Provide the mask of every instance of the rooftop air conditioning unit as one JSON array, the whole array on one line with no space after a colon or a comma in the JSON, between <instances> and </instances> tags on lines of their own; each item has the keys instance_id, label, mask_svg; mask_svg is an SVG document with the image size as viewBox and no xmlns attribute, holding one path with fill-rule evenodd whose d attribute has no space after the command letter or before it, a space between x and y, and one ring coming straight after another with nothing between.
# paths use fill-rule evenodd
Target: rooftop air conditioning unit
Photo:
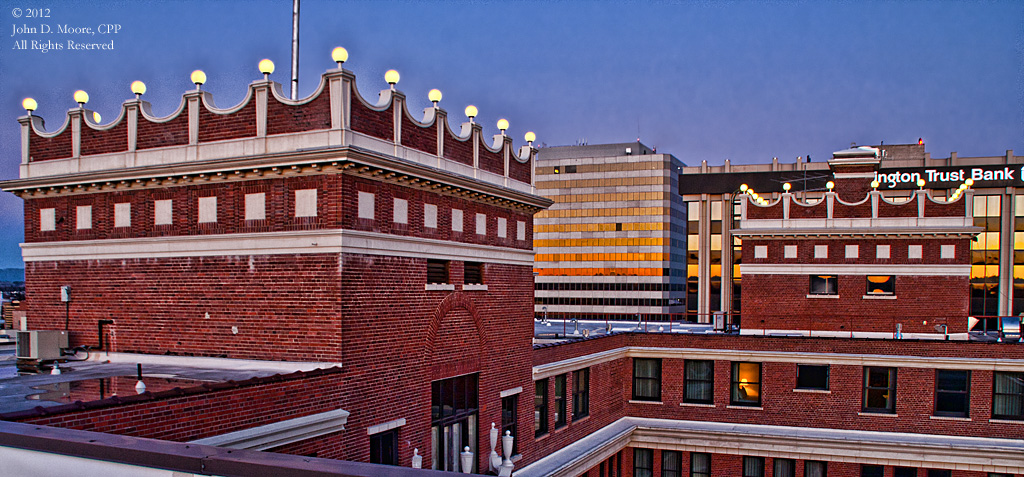
<instances>
[{"instance_id":1,"label":"rooftop air conditioning unit","mask_svg":"<svg viewBox=\"0 0 1024 477\"><path fill-rule=\"evenodd\" d=\"M17 358L21 359L48 360L54 360L62 357L61 350L68 347L68 335L67 331L17 331Z\"/></svg>"}]
</instances>

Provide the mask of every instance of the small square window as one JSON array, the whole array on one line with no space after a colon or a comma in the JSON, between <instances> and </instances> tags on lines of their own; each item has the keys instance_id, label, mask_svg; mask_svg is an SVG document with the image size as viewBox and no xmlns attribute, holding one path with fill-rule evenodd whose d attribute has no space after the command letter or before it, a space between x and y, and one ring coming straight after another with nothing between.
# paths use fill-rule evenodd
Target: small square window
<instances>
[{"instance_id":1,"label":"small square window","mask_svg":"<svg viewBox=\"0 0 1024 477\"><path fill-rule=\"evenodd\" d=\"M85 230L92 229L92 222L91 205L76 206L76 229L81 230Z\"/></svg>"},{"instance_id":2,"label":"small square window","mask_svg":"<svg viewBox=\"0 0 1024 477\"><path fill-rule=\"evenodd\" d=\"M859 258L859 245L845 245L845 258Z\"/></svg>"},{"instance_id":3,"label":"small square window","mask_svg":"<svg viewBox=\"0 0 1024 477\"><path fill-rule=\"evenodd\" d=\"M198 223L217 223L217 196L211 196L209 197L200 197L198 200Z\"/></svg>"},{"instance_id":4,"label":"small square window","mask_svg":"<svg viewBox=\"0 0 1024 477\"><path fill-rule=\"evenodd\" d=\"M55 219L55 208L45 208L40 210L40 231L54 231L56 222Z\"/></svg>"},{"instance_id":5,"label":"small square window","mask_svg":"<svg viewBox=\"0 0 1024 477\"><path fill-rule=\"evenodd\" d=\"M829 365L805 365L797 364L797 389L824 390L829 390Z\"/></svg>"},{"instance_id":6,"label":"small square window","mask_svg":"<svg viewBox=\"0 0 1024 477\"><path fill-rule=\"evenodd\" d=\"M890 245L876 245L876 259L890 259Z\"/></svg>"},{"instance_id":7,"label":"small square window","mask_svg":"<svg viewBox=\"0 0 1024 477\"><path fill-rule=\"evenodd\" d=\"M317 206L317 189L303 189L294 191L294 217L315 217L318 215Z\"/></svg>"},{"instance_id":8,"label":"small square window","mask_svg":"<svg viewBox=\"0 0 1024 477\"><path fill-rule=\"evenodd\" d=\"M154 200L154 225L168 225L172 224L172 207L173 203L172 199Z\"/></svg>"},{"instance_id":9,"label":"small square window","mask_svg":"<svg viewBox=\"0 0 1024 477\"><path fill-rule=\"evenodd\" d=\"M433 204L424 204L424 227L437 229L437 205Z\"/></svg>"},{"instance_id":10,"label":"small square window","mask_svg":"<svg viewBox=\"0 0 1024 477\"><path fill-rule=\"evenodd\" d=\"M358 218L372 220L375 218L375 194L368 192L358 191Z\"/></svg>"},{"instance_id":11,"label":"small square window","mask_svg":"<svg viewBox=\"0 0 1024 477\"><path fill-rule=\"evenodd\" d=\"M828 245L814 245L814 258L819 259L828 258Z\"/></svg>"},{"instance_id":12,"label":"small square window","mask_svg":"<svg viewBox=\"0 0 1024 477\"><path fill-rule=\"evenodd\" d=\"M810 278L809 294L814 295L838 295L838 281L836 275L811 275Z\"/></svg>"},{"instance_id":13,"label":"small square window","mask_svg":"<svg viewBox=\"0 0 1024 477\"><path fill-rule=\"evenodd\" d=\"M114 217L115 227L131 227L131 203L116 203L114 206Z\"/></svg>"},{"instance_id":14,"label":"small square window","mask_svg":"<svg viewBox=\"0 0 1024 477\"><path fill-rule=\"evenodd\" d=\"M940 259L954 259L956 254L955 253L955 245L949 244L945 244L940 246Z\"/></svg>"},{"instance_id":15,"label":"small square window","mask_svg":"<svg viewBox=\"0 0 1024 477\"><path fill-rule=\"evenodd\" d=\"M486 235L487 231L487 217L485 214L477 213L476 215L475 223L476 235Z\"/></svg>"},{"instance_id":16,"label":"small square window","mask_svg":"<svg viewBox=\"0 0 1024 477\"><path fill-rule=\"evenodd\" d=\"M784 245L784 258L790 259L793 258L797 258L798 252L798 245Z\"/></svg>"},{"instance_id":17,"label":"small square window","mask_svg":"<svg viewBox=\"0 0 1024 477\"><path fill-rule=\"evenodd\" d=\"M449 280L449 261L445 260L441 260L427 259L427 284L447 284Z\"/></svg>"},{"instance_id":18,"label":"small square window","mask_svg":"<svg viewBox=\"0 0 1024 477\"><path fill-rule=\"evenodd\" d=\"M451 220L453 232L460 232L460 233L464 231L463 224L463 211L459 209L452 209L452 220Z\"/></svg>"},{"instance_id":19,"label":"small square window","mask_svg":"<svg viewBox=\"0 0 1024 477\"><path fill-rule=\"evenodd\" d=\"M397 224L408 224L408 201L405 199L395 198L393 201L393 222Z\"/></svg>"},{"instance_id":20,"label":"small square window","mask_svg":"<svg viewBox=\"0 0 1024 477\"><path fill-rule=\"evenodd\" d=\"M867 287L866 294L871 295L895 295L895 276L867 276Z\"/></svg>"},{"instance_id":21,"label":"small square window","mask_svg":"<svg viewBox=\"0 0 1024 477\"><path fill-rule=\"evenodd\" d=\"M754 247L754 258L760 259L767 258L768 254L768 247L764 245L759 245Z\"/></svg>"},{"instance_id":22,"label":"small square window","mask_svg":"<svg viewBox=\"0 0 1024 477\"><path fill-rule=\"evenodd\" d=\"M922 245L908 245L908 259L921 259L923 255L923 249Z\"/></svg>"},{"instance_id":23,"label":"small square window","mask_svg":"<svg viewBox=\"0 0 1024 477\"><path fill-rule=\"evenodd\" d=\"M253 193L251 194L245 194L245 220L265 220L265 193Z\"/></svg>"},{"instance_id":24,"label":"small square window","mask_svg":"<svg viewBox=\"0 0 1024 477\"><path fill-rule=\"evenodd\" d=\"M483 284L483 264L479 262L464 262L464 284Z\"/></svg>"},{"instance_id":25,"label":"small square window","mask_svg":"<svg viewBox=\"0 0 1024 477\"><path fill-rule=\"evenodd\" d=\"M526 225L525 221L517 221L517 241L526 241Z\"/></svg>"}]
</instances>

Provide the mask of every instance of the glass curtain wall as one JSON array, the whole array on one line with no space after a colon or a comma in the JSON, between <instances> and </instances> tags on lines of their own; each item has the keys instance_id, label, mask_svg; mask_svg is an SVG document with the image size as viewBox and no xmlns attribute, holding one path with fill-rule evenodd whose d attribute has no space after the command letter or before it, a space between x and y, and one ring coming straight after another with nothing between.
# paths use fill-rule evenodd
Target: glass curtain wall
<instances>
[{"instance_id":1,"label":"glass curtain wall","mask_svg":"<svg viewBox=\"0 0 1024 477\"><path fill-rule=\"evenodd\" d=\"M985 228L971 244L971 293L970 314L976 316L992 316L998 314L999 306L999 265L1001 196L996 195L974 197L974 225Z\"/></svg>"}]
</instances>

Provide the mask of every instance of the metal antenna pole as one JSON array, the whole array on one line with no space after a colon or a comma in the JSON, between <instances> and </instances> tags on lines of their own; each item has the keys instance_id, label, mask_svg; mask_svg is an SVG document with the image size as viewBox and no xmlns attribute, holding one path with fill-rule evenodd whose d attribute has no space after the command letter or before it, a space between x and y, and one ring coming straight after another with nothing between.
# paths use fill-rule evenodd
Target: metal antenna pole
<instances>
[{"instance_id":1,"label":"metal antenna pole","mask_svg":"<svg viewBox=\"0 0 1024 477\"><path fill-rule=\"evenodd\" d=\"M299 18L300 0L293 0L292 45L291 80L290 99L297 100L298 71L299 51Z\"/></svg>"}]
</instances>

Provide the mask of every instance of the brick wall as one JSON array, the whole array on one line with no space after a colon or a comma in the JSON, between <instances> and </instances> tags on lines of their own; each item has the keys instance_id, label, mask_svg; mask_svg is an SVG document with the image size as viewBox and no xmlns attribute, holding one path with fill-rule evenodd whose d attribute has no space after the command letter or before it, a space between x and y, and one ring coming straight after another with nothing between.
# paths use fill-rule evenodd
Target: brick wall
<instances>
[{"instance_id":1,"label":"brick wall","mask_svg":"<svg viewBox=\"0 0 1024 477\"><path fill-rule=\"evenodd\" d=\"M154 122L146 118L143 114L139 114L137 136L137 150L143 150L153 148L189 144L189 130L187 106L183 106L181 110L177 112L177 116L165 122Z\"/></svg>"},{"instance_id":2,"label":"brick wall","mask_svg":"<svg viewBox=\"0 0 1024 477\"><path fill-rule=\"evenodd\" d=\"M464 164L469 166L473 166L473 150L472 137L463 141L450 132L446 132L444 136L444 158Z\"/></svg>"},{"instance_id":3,"label":"brick wall","mask_svg":"<svg viewBox=\"0 0 1024 477\"><path fill-rule=\"evenodd\" d=\"M502 149L497 152L492 152L482 143L479 148L479 164L480 168L486 171L501 175L504 175L504 157Z\"/></svg>"},{"instance_id":4,"label":"brick wall","mask_svg":"<svg viewBox=\"0 0 1024 477\"><path fill-rule=\"evenodd\" d=\"M83 120L81 131L81 155L88 155L121 152L128 150L127 126L127 115L125 114L118 123L109 129L103 130L95 129Z\"/></svg>"},{"instance_id":5,"label":"brick wall","mask_svg":"<svg viewBox=\"0 0 1024 477\"><path fill-rule=\"evenodd\" d=\"M437 121L424 127L419 126L417 121L411 117L407 111L403 111L403 119L401 134L401 145L422 151L433 155L437 155L438 133L438 126Z\"/></svg>"},{"instance_id":6,"label":"brick wall","mask_svg":"<svg viewBox=\"0 0 1024 477\"><path fill-rule=\"evenodd\" d=\"M60 133L53 137L43 137L31 132L29 142L29 151L30 161L41 161L53 159L67 158L72 156L72 133L71 120L69 116L64 130Z\"/></svg>"},{"instance_id":7,"label":"brick wall","mask_svg":"<svg viewBox=\"0 0 1024 477\"><path fill-rule=\"evenodd\" d=\"M199 142L208 142L221 140L243 138L256 136L256 107L255 95L251 94L248 103L235 112L224 114L211 112L207 106L200 104L199 109L199 115L198 138Z\"/></svg>"},{"instance_id":8,"label":"brick wall","mask_svg":"<svg viewBox=\"0 0 1024 477\"><path fill-rule=\"evenodd\" d=\"M531 175L534 162L532 158L525 162L521 162L513 156L509 161L509 177L513 179L527 184L531 184Z\"/></svg>"},{"instance_id":9,"label":"brick wall","mask_svg":"<svg viewBox=\"0 0 1024 477\"><path fill-rule=\"evenodd\" d=\"M330 129L331 125L330 108L330 86L326 86L317 97L303 104L297 105L288 105L279 101L272 93L268 93L267 108L267 134L272 135L314 130Z\"/></svg>"},{"instance_id":10,"label":"brick wall","mask_svg":"<svg viewBox=\"0 0 1024 477\"><path fill-rule=\"evenodd\" d=\"M393 111L394 103L390 103L386 109L382 111L378 111L369 107L360 99L359 94L353 85L353 91L350 115L351 127L353 131L360 132L381 139L388 141L394 141L394 115Z\"/></svg>"}]
</instances>

